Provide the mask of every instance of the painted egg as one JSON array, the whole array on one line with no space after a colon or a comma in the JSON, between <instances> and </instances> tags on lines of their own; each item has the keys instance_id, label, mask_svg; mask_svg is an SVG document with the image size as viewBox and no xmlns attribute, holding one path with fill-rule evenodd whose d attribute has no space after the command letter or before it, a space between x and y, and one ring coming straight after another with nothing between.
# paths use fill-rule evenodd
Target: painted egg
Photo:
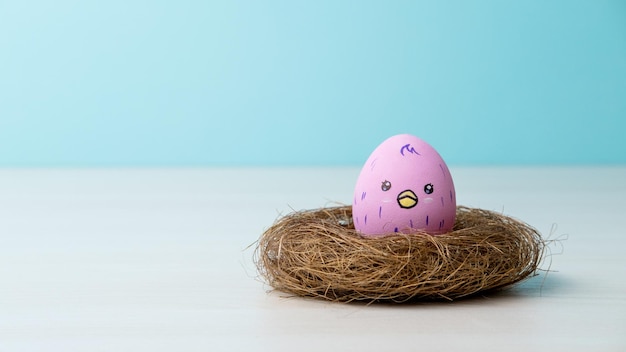
<instances>
[{"instance_id":1,"label":"painted egg","mask_svg":"<svg viewBox=\"0 0 626 352\"><path fill-rule=\"evenodd\" d=\"M396 232L407 233L422 231L435 235L451 231L454 224L456 213L456 198L453 180L447 166L437 151L427 143L419 138L408 134L403 134L388 138L374 150L364 165L356 182L353 204L353 222L356 230L364 236L380 236Z\"/></svg>"}]
</instances>

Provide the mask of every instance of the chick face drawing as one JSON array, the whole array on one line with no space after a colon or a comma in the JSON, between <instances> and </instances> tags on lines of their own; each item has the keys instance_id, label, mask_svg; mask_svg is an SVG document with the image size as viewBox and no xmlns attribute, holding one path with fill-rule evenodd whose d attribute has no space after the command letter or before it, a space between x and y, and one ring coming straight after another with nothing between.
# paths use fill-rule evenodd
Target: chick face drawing
<instances>
[{"instance_id":1,"label":"chick face drawing","mask_svg":"<svg viewBox=\"0 0 626 352\"><path fill-rule=\"evenodd\" d=\"M397 232L404 233L422 231L432 234L440 234L452 230L456 214L456 197L453 181L447 166L437 151L424 141L412 135L403 134L391 137L378 146L372 153L364 165L356 183L353 204L353 220L356 230L364 236L379 236Z\"/></svg>"}]
</instances>

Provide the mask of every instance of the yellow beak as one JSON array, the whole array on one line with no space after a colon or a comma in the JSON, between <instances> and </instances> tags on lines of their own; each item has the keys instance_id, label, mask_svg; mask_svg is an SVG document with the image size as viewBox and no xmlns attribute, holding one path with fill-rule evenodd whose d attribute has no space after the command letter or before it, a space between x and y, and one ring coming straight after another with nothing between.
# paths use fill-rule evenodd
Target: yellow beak
<instances>
[{"instance_id":1,"label":"yellow beak","mask_svg":"<svg viewBox=\"0 0 626 352\"><path fill-rule=\"evenodd\" d=\"M403 208L408 209L413 207L417 205L418 201L418 197L417 196L413 191L409 190L405 190L398 195L397 200L400 207Z\"/></svg>"}]
</instances>

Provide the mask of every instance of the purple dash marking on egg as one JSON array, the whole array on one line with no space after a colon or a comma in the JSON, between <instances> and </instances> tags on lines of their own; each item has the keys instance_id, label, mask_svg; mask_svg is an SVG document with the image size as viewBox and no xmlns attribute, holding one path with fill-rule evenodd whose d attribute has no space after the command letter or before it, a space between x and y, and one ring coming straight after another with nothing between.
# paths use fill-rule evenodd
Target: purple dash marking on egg
<instances>
[{"instance_id":1,"label":"purple dash marking on egg","mask_svg":"<svg viewBox=\"0 0 626 352\"><path fill-rule=\"evenodd\" d=\"M364 200L366 196L366 192L364 192L366 191L362 192L361 199L362 200Z\"/></svg>"},{"instance_id":2,"label":"purple dash marking on egg","mask_svg":"<svg viewBox=\"0 0 626 352\"><path fill-rule=\"evenodd\" d=\"M446 176L446 173L442 164L439 164L441 170L445 179Z\"/></svg>"},{"instance_id":3,"label":"purple dash marking on egg","mask_svg":"<svg viewBox=\"0 0 626 352\"><path fill-rule=\"evenodd\" d=\"M413 226L413 222L411 218L410 221L410 227L413 228L415 228Z\"/></svg>"},{"instance_id":4,"label":"purple dash marking on egg","mask_svg":"<svg viewBox=\"0 0 626 352\"><path fill-rule=\"evenodd\" d=\"M367 222L367 215L365 215L364 219L364 223L366 226Z\"/></svg>"},{"instance_id":5,"label":"purple dash marking on egg","mask_svg":"<svg viewBox=\"0 0 626 352\"><path fill-rule=\"evenodd\" d=\"M398 228L396 227L395 226L394 232L398 232Z\"/></svg>"},{"instance_id":6,"label":"purple dash marking on egg","mask_svg":"<svg viewBox=\"0 0 626 352\"><path fill-rule=\"evenodd\" d=\"M426 225L430 224L429 223L429 217L427 214L426 219Z\"/></svg>"},{"instance_id":7,"label":"purple dash marking on egg","mask_svg":"<svg viewBox=\"0 0 626 352\"><path fill-rule=\"evenodd\" d=\"M442 207L446 205L444 205L444 200L443 195L441 198L440 196L441 202Z\"/></svg>"},{"instance_id":8,"label":"purple dash marking on egg","mask_svg":"<svg viewBox=\"0 0 626 352\"><path fill-rule=\"evenodd\" d=\"M375 167L377 160L377 158L373 160L370 164L371 171L373 171Z\"/></svg>"},{"instance_id":9,"label":"purple dash marking on egg","mask_svg":"<svg viewBox=\"0 0 626 352\"><path fill-rule=\"evenodd\" d=\"M453 199L453 194L451 189L450 191L450 200L452 203Z\"/></svg>"},{"instance_id":10,"label":"purple dash marking on egg","mask_svg":"<svg viewBox=\"0 0 626 352\"><path fill-rule=\"evenodd\" d=\"M444 220L440 221L439 225L439 229L441 230L443 226L443 221Z\"/></svg>"},{"instance_id":11,"label":"purple dash marking on egg","mask_svg":"<svg viewBox=\"0 0 626 352\"><path fill-rule=\"evenodd\" d=\"M378 211L379 218L381 218L382 210L382 206L379 206L379 213Z\"/></svg>"}]
</instances>

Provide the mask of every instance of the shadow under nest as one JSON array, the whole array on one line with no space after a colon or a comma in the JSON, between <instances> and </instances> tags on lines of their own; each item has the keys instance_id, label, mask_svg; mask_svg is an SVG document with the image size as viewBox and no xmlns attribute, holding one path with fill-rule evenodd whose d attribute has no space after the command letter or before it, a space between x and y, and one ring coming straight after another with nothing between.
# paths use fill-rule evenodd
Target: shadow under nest
<instances>
[{"instance_id":1,"label":"shadow under nest","mask_svg":"<svg viewBox=\"0 0 626 352\"><path fill-rule=\"evenodd\" d=\"M474 295L480 292L506 287L522 280L535 272L542 257L544 244L538 231L523 222L491 211L461 206L457 207L456 221L452 231L441 235L431 235L424 233L402 234L395 233L388 236L370 238L359 236L352 223L352 208L348 205L295 212L278 219L258 240L254 258L260 274L274 289L296 295L317 297L333 301L403 302L421 300L452 300Z\"/></svg>"}]
</instances>

